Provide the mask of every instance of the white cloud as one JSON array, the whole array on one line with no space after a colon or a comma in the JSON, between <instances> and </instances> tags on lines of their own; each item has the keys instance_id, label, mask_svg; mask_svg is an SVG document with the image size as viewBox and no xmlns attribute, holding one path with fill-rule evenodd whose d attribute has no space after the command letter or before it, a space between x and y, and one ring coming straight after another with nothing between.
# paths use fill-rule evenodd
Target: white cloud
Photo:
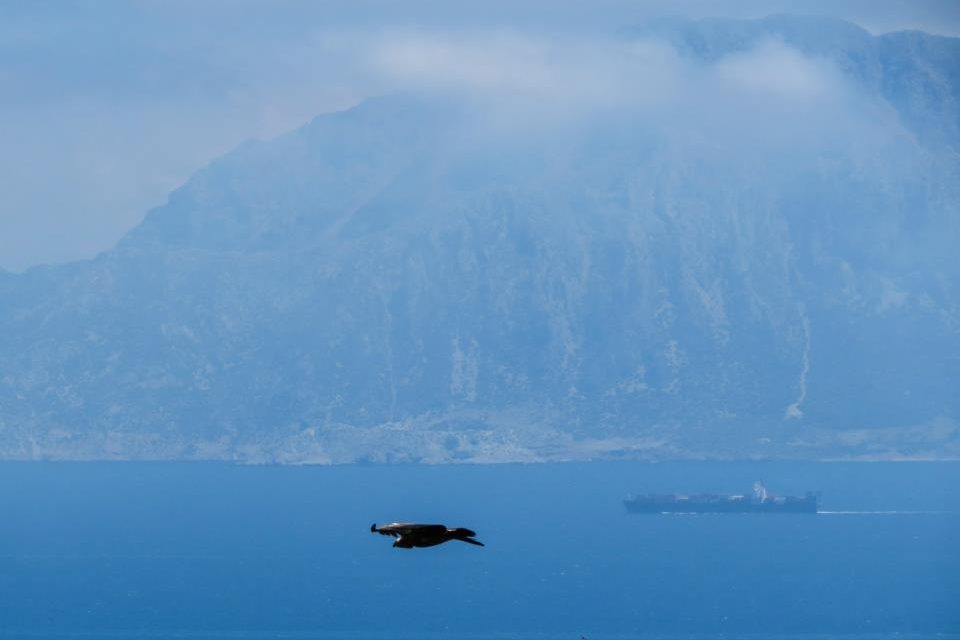
<instances>
[{"instance_id":1,"label":"white cloud","mask_svg":"<svg viewBox=\"0 0 960 640\"><path fill-rule=\"evenodd\" d=\"M643 93L636 90L641 86L657 86L671 79L671 71L678 63L674 52L667 46L654 43L635 45L611 42L545 38L501 31L453 35L446 33L409 33L391 36L377 43L370 61L374 68L400 86L459 90L475 95L560 100L571 103L592 104L635 99Z\"/></svg>"},{"instance_id":2,"label":"white cloud","mask_svg":"<svg viewBox=\"0 0 960 640\"><path fill-rule=\"evenodd\" d=\"M794 137L799 145L812 133L816 135L856 122L859 105L850 84L829 60L810 57L778 41L766 41L749 50L732 54L710 63L688 59L660 40L579 39L567 36L502 31L410 31L357 35L339 40L345 57L357 60L360 72L373 78L381 90L428 90L453 92L483 102L488 117L512 125L555 126L604 118L605 111L628 112L648 123L688 131L689 135L711 136L728 140L735 136L778 145Z\"/></svg>"},{"instance_id":3,"label":"white cloud","mask_svg":"<svg viewBox=\"0 0 960 640\"><path fill-rule=\"evenodd\" d=\"M793 100L815 100L824 97L838 86L836 73L831 64L824 60L812 59L776 40L767 40L747 52L728 55L716 63L715 71L721 79L746 91L764 93Z\"/></svg>"}]
</instances>

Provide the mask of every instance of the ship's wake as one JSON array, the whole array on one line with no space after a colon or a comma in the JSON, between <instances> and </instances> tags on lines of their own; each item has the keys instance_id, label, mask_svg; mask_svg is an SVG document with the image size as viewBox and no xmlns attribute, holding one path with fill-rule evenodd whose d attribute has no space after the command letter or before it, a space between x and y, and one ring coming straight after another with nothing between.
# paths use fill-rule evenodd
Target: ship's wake
<instances>
[{"instance_id":1,"label":"ship's wake","mask_svg":"<svg viewBox=\"0 0 960 640\"><path fill-rule=\"evenodd\" d=\"M822 511L817 511L817 515L947 515L956 513L952 511L936 510L882 510L860 511Z\"/></svg>"}]
</instances>

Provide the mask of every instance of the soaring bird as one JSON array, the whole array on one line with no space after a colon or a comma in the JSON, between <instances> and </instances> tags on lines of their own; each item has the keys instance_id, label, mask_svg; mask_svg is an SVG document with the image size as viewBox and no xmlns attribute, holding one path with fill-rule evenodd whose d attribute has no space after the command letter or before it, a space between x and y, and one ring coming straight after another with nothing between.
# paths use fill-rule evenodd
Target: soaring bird
<instances>
[{"instance_id":1,"label":"soaring bird","mask_svg":"<svg viewBox=\"0 0 960 640\"><path fill-rule=\"evenodd\" d=\"M397 538L392 547L406 548L435 546L451 540L458 540L480 546L485 546L473 538L477 535L474 531L464 528L449 528L441 524L390 523L379 527L375 524L371 525L370 531Z\"/></svg>"}]
</instances>

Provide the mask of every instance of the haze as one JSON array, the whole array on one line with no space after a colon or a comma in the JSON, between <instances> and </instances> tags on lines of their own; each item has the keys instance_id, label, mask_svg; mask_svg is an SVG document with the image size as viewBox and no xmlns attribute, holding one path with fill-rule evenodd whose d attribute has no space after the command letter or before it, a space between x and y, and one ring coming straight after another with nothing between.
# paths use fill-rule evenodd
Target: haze
<instances>
[{"instance_id":1,"label":"haze","mask_svg":"<svg viewBox=\"0 0 960 640\"><path fill-rule=\"evenodd\" d=\"M110 247L199 168L248 139L268 139L307 122L317 114L346 108L369 96L408 89L454 90L488 101L491 127L587 123L619 105L647 108L660 117L676 116L677 127L698 123L706 130L750 135L764 144L782 144L772 123L796 110L826 116L819 124L855 125L848 95L830 67L775 42L719 63L706 72L685 66L668 46L652 41L625 51L616 34L657 16L750 18L780 12L831 15L852 21L875 33L911 28L948 35L960 33L960 9L955 2L630 2L610 0L604 2L454 3L334 2L330 3L174 2L6 2L0 9L1 78L0 125L0 267L17 273L35 265L89 258ZM531 117L528 105L551 105ZM851 135L866 144L870 135ZM894 126L882 138L898 135Z\"/></svg>"}]
</instances>

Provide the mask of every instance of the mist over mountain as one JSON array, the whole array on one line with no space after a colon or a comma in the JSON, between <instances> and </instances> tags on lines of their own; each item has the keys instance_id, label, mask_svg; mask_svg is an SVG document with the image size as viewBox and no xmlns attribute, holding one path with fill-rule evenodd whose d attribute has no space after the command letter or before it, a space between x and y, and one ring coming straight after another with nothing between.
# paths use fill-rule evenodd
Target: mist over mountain
<instances>
[{"instance_id":1,"label":"mist over mountain","mask_svg":"<svg viewBox=\"0 0 960 640\"><path fill-rule=\"evenodd\" d=\"M960 456L960 266L955 247L960 234L960 40L910 32L876 35L837 20L780 16L755 21L660 21L628 29L599 53L581 43L556 50L513 40L491 54L481 43L400 43L384 52L393 72L411 79L409 92L372 99L344 112L325 115L273 141L247 143L199 171L115 247L93 260L0 276L0 458L234 459L253 462L526 461L598 458L937 458Z\"/></svg>"}]
</instances>

